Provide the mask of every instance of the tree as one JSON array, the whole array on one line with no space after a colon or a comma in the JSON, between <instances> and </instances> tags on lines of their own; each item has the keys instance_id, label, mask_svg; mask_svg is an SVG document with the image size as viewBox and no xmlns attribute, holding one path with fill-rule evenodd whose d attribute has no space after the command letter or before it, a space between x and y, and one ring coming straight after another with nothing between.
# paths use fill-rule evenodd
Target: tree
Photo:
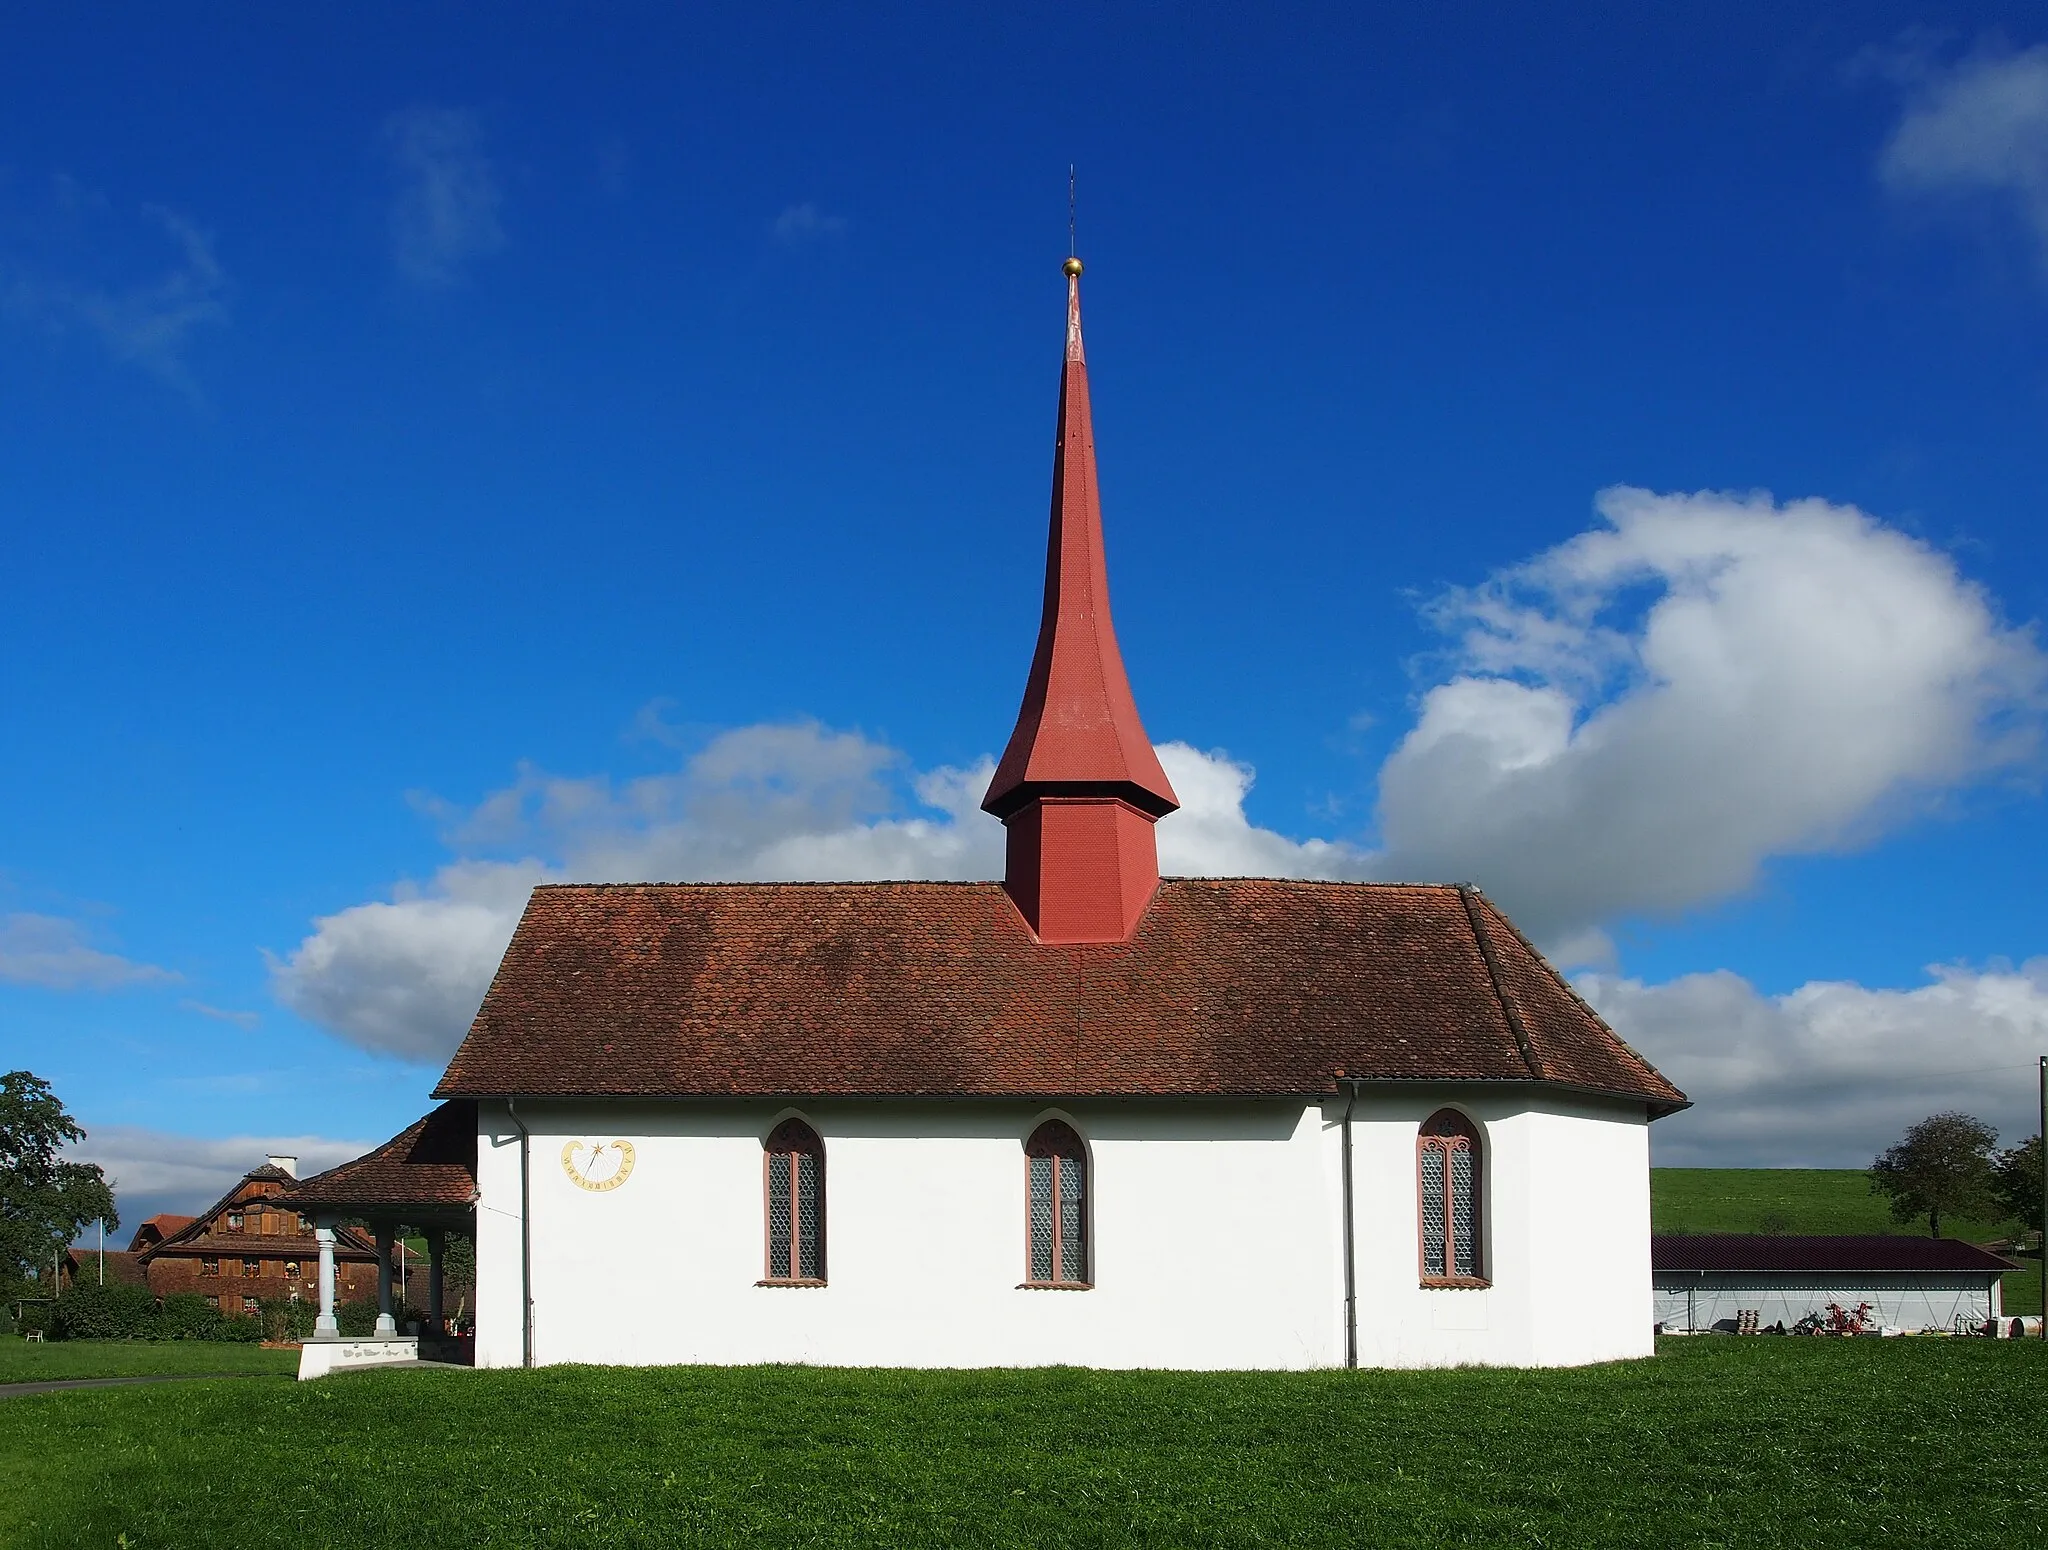
<instances>
[{"instance_id":1,"label":"tree","mask_svg":"<svg viewBox=\"0 0 2048 1550\"><path fill-rule=\"evenodd\" d=\"M70 1117L48 1083L24 1070L0 1075L0 1282L19 1284L33 1271L39 1275L50 1268L53 1257L97 1219L111 1229L120 1225L112 1193L99 1166L61 1158L60 1148L83 1139L86 1132Z\"/></svg>"},{"instance_id":2,"label":"tree","mask_svg":"<svg viewBox=\"0 0 2048 1550\"><path fill-rule=\"evenodd\" d=\"M1931 1236L1939 1238L1941 1217L1986 1214L1995 1207L1993 1152L1997 1138L1996 1131L1973 1117L1953 1110L1932 1115L1910 1127L1901 1141L1877 1156L1869 1171L1872 1191L1890 1196L1893 1220L1904 1223L1925 1215Z\"/></svg>"},{"instance_id":3,"label":"tree","mask_svg":"<svg viewBox=\"0 0 2048 1550\"><path fill-rule=\"evenodd\" d=\"M2017 1146L2000 1152L1995 1161L1994 1195L2007 1214L2029 1229L2039 1233L2043 1225L2043 1184L2041 1150L2041 1137L2037 1134Z\"/></svg>"}]
</instances>

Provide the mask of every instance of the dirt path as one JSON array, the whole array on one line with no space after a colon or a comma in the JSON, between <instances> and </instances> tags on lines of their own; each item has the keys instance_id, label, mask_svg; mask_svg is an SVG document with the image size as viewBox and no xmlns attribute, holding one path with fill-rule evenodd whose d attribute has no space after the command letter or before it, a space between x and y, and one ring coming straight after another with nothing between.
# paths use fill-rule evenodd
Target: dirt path
<instances>
[{"instance_id":1,"label":"dirt path","mask_svg":"<svg viewBox=\"0 0 2048 1550\"><path fill-rule=\"evenodd\" d=\"M289 1376L253 1373L217 1374L194 1373L190 1374L164 1374L112 1377L46 1380L0 1384L0 1399L16 1396L77 1389L87 1389L149 1383L274 1376Z\"/></svg>"}]
</instances>

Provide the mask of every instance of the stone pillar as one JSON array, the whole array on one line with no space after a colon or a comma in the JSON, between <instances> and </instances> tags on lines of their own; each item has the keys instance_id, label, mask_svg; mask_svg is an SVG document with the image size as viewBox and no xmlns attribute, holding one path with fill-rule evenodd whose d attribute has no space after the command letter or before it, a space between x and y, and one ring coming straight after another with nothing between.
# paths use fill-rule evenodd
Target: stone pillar
<instances>
[{"instance_id":1,"label":"stone pillar","mask_svg":"<svg viewBox=\"0 0 2048 1550\"><path fill-rule=\"evenodd\" d=\"M339 1339L338 1323L335 1310L336 1286L335 1234L332 1225L324 1221L314 1230L318 1248L319 1314L316 1321L315 1338Z\"/></svg>"},{"instance_id":2,"label":"stone pillar","mask_svg":"<svg viewBox=\"0 0 2048 1550\"><path fill-rule=\"evenodd\" d=\"M392 1297L393 1253L394 1226L387 1221L375 1224L374 1230L378 1265L378 1314L374 1332L376 1337L387 1339L397 1334Z\"/></svg>"},{"instance_id":3,"label":"stone pillar","mask_svg":"<svg viewBox=\"0 0 2048 1550\"><path fill-rule=\"evenodd\" d=\"M444 1229L430 1228L425 1232L430 1261L429 1271L428 1327L436 1335L445 1334L444 1309L444 1270L446 1233Z\"/></svg>"}]
</instances>

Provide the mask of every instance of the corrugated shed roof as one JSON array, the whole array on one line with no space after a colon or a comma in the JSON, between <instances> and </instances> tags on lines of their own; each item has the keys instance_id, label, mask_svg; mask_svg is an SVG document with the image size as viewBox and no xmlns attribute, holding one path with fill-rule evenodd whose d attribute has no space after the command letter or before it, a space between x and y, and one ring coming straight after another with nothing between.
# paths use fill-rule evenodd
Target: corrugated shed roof
<instances>
[{"instance_id":1,"label":"corrugated shed roof","mask_svg":"<svg viewBox=\"0 0 2048 1550\"><path fill-rule=\"evenodd\" d=\"M1863 1272L1867 1273L1983 1271L1996 1272L2017 1268L2012 1261L1960 1240L1903 1236L1661 1235L1652 1238L1653 1272Z\"/></svg>"},{"instance_id":2,"label":"corrugated shed roof","mask_svg":"<svg viewBox=\"0 0 2048 1550\"><path fill-rule=\"evenodd\" d=\"M1486 899L1455 887L1256 879L1166 880L1129 942L1040 946L998 884L547 885L536 889L475 1021L439 1085L436 1096L930 1095L935 1096L1242 1096L1332 1093L1339 1078L1548 1082L1640 1100L1659 1113L1685 1106L1685 1097L1613 1033Z\"/></svg>"}]
</instances>

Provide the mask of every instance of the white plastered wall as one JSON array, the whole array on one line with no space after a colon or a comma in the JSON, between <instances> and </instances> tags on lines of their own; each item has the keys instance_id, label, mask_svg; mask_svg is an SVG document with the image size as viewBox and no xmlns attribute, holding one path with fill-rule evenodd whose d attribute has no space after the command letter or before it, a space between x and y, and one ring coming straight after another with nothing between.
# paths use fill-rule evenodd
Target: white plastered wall
<instances>
[{"instance_id":1,"label":"white plastered wall","mask_svg":"<svg viewBox=\"0 0 2048 1550\"><path fill-rule=\"evenodd\" d=\"M840 1365L982 1366L1063 1363L1105 1367L1287 1368L1328 1364L1335 1339L1333 1205L1313 1107L1273 1102L1172 1105L822 1102L794 1107L764 1103L519 1104L533 1135L532 1182L535 1359L541 1363L807 1362ZM1025 1290L1025 1139L1042 1117L1068 1118L1090 1146L1091 1291ZM809 1120L826 1144L826 1287L763 1287L762 1137L790 1112ZM501 1105L480 1112L478 1361L488 1366L519 1363L519 1145ZM566 1142L631 1139L637 1157L628 1183L601 1195L577 1188L558 1161Z\"/></svg>"},{"instance_id":2,"label":"white plastered wall","mask_svg":"<svg viewBox=\"0 0 2048 1550\"><path fill-rule=\"evenodd\" d=\"M1363 1366L1573 1365L1647 1355L1653 1351L1647 1120L1640 1105L1609 1104L1548 1091L1447 1086L1362 1089L1353 1115L1359 1361ZM1478 1125L1482 1140L1483 1289L1426 1288L1421 1285L1415 1152L1420 1122L1445 1105L1459 1110ZM1342 1103L1327 1108L1334 1129Z\"/></svg>"},{"instance_id":3,"label":"white plastered wall","mask_svg":"<svg viewBox=\"0 0 2048 1550\"><path fill-rule=\"evenodd\" d=\"M1303 1368L1343 1363L1341 1101L1026 1104L828 1102L520 1103L531 1142L535 1361L625 1364L807 1362L832 1365ZM1641 1111L1497 1092L1491 1099L1410 1087L1359 1098L1355 1120L1360 1361L1366 1365L1555 1364L1646 1354L1650 1347L1647 1142ZM1445 1292L1418 1287L1413 1144L1422 1117L1453 1100L1485 1128L1491 1290ZM1091 1291L1024 1290L1025 1139L1043 1117L1069 1119L1090 1147ZM827 1287L763 1287L762 1137L791 1112L815 1125L827 1150ZM503 1105L480 1105L478 1363L492 1367L520 1363L519 1144ZM626 1185L600 1194L577 1188L559 1162L565 1143L632 1140L636 1166Z\"/></svg>"}]
</instances>

